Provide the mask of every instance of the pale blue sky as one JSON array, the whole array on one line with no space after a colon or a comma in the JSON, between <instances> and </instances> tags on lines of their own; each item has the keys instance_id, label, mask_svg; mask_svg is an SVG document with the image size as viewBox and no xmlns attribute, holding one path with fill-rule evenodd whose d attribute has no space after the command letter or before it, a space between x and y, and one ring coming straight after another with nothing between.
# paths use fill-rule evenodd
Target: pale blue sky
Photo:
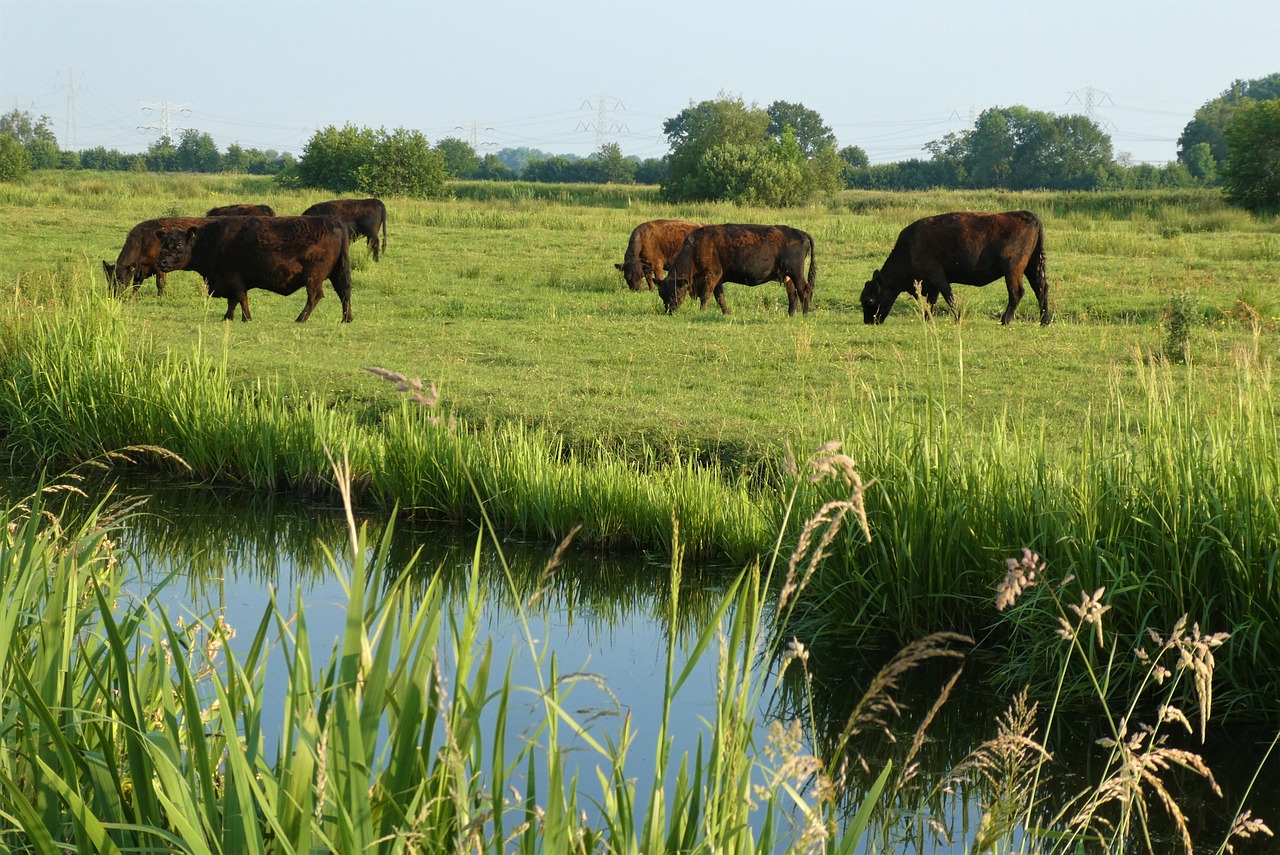
<instances>
[{"instance_id":1,"label":"pale blue sky","mask_svg":"<svg viewBox=\"0 0 1280 855\"><path fill-rule=\"evenodd\" d=\"M1236 81L1280 72L1280 4L1276 0L1064 2L994 2L987 0L856 3L848 0L737 0L729 3L698 0L511 2L223 0L219 2L107 0L0 0L0 111L21 109L50 116L62 147L143 151L156 135L168 103L171 128L206 131L224 151L228 144L298 153L314 131L328 125L420 129L433 143L446 136L474 139L480 152L520 146L585 155L598 148L601 100L606 137L629 155L658 158L668 150L661 123L692 103L727 93L763 107L776 100L799 102L819 112L843 145L859 145L875 163L906 159L988 107L1021 105L1049 112L1084 112L1091 91L1095 117L1111 134L1115 151L1158 164L1176 158L1176 139L1197 108Z\"/></svg>"}]
</instances>

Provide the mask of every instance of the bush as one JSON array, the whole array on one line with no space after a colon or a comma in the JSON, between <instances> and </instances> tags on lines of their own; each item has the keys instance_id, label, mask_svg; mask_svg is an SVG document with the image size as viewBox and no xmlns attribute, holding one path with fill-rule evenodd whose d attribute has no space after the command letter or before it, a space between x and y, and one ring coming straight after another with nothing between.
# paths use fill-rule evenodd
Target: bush
<instances>
[{"instance_id":1,"label":"bush","mask_svg":"<svg viewBox=\"0 0 1280 855\"><path fill-rule=\"evenodd\" d=\"M11 181L23 178L31 169L30 156L25 148L11 134L0 134L0 181Z\"/></svg>"}]
</instances>

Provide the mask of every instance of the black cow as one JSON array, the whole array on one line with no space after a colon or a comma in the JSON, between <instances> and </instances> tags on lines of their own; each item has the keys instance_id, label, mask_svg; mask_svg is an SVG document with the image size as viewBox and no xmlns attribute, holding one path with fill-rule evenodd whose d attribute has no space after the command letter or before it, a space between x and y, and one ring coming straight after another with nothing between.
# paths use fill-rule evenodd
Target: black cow
<instances>
[{"instance_id":1,"label":"black cow","mask_svg":"<svg viewBox=\"0 0 1280 855\"><path fill-rule=\"evenodd\" d=\"M615 264L615 268L621 271L629 288L634 291L642 291L642 284L647 282L648 290L653 291L655 277L661 278L668 262L677 254L686 236L701 224L678 220L660 219L645 222L635 227L631 234L622 264Z\"/></svg>"},{"instance_id":2,"label":"black cow","mask_svg":"<svg viewBox=\"0 0 1280 855\"><path fill-rule=\"evenodd\" d=\"M259 287L285 296L305 287L308 299L296 321L306 321L323 295L323 281L327 278L342 302L343 322L352 321L349 240L345 225L331 217L301 216L297 217L216 217L199 226L158 230L156 234L162 246L157 265L162 271L183 268L197 271L206 278L209 295L227 298L228 307L224 319L232 321L237 303L241 308L242 321L251 321L247 291Z\"/></svg>"},{"instance_id":3,"label":"black cow","mask_svg":"<svg viewBox=\"0 0 1280 855\"><path fill-rule=\"evenodd\" d=\"M106 261L102 262L109 286L118 294L130 284L136 291L143 282L152 275L156 276L157 294L163 296L166 284L166 272L156 266L161 247L156 235L158 230L177 228L187 228L208 222L208 218L188 217L167 217L142 221L133 227L128 234L114 264Z\"/></svg>"},{"instance_id":4,"label":"black cow","mask_svg":"<svg viewBox=\"0 0 1280 855\"><path fill-rule=\"evenodd\" d=\"M667 277L657 279L658 290L669 315L677 310L691 290L697 291L703 309L713 293L724 314L729 312L724 296L723 283L731 282L752 286L774 280L782 282L787 291L789 303L788 314L794 315L798 302L809 313L817 271L813 239L808 233L785 225L724 224L703 226L690 232L670 265ZM803 274L806 255L810 260L807 278Z\"/></svg>"},{"instance_id":5,"label":"black cow","mask_svg":"<svg viewBox=\"0 0 1280 855\"><path fill-rule=\"evenodd\" d=\"M275 211L270 206L263 204L254 204L242 203L215 207L206 212L206 217L225 216L262 216L271 217L276 215Z\"/></svg>"},{"instance_id":6,"label":"black cow","mask_svg":"<svg viewBox=\"0 0 1280 855\"><path fill-rule=\"evenodd\" d=\"M331 216L340 220L347 228L351 241L360 236L364 237L375 261L379 260L380 251L378 237L381 230L381 251L386 252L386 229L387 215L384 203L375 197L366 199L342 199L318 203L311 206L303 212L303 216Z\"/></svg>"},{"instance_id":7,"label":"black cow","mask_svg":"<svg viewBox=\"0 0 1280 855\"><path fill-rule=\"evenodd\" d=\"M1023 274L1030 282L1039 304L1041 325L1052 321L1046 275L1043 225L1036 215L1026 210L1000 213L953 212L920 219L903 229L883 268L875 271L860 295L866 324L883 323L898 295L904 292L925 297L930 313L940 294L952 311L956 311L951 284L985 285L1003 276L1008 289L1008 302L1000 323L1009 324L1024 293ZM916 282L920 282L920 293L916 294Z\"/></svg>"}]
</instances>

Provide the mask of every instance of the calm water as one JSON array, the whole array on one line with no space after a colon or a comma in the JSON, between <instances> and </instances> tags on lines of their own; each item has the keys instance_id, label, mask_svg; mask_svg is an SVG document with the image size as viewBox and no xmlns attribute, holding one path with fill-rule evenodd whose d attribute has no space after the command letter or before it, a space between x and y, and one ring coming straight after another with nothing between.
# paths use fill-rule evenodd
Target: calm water
<instances>
[{"instance_id":1,"label":"calm water","mask_svg":"<svg viewBox=\"0 0 1280 855\"><path fill-rule=\"evenodd\" d=\"M484 625L493 645L497 672L512 656L514 685L532 687L539 683L533 653L555 652L561 673L581 671L601 676L607 691L588 681L575 686L569 706L601 732L616 734L628 713L637 736L628 757L643 790L653 768L669 639L676 638L676 668L686 661L691 641L706 624L737 569L685 567L676 626L669 626L669 565L666 557L601 555L571 548L552 574L543 570L556 545L507 542L499 550L481 538L479 562L485 598ZM345 619L346 594L324 557L327 546L345 570L346 523L339 507L221 490L133 485L120 492L150 495L148 503L125 523L119 539L121 553L136 576L130 586L142 594L172 575L159 599L174 617L202 618L219 611L240 633L231 646L248 645L273 591L286 614L301 594L317 661L326 662ZM1235 728L1217 732L1205 752L1226 797L1218 800L1199 780L1186 775L1172 787L1209 851L1215 850L1272 734L1264 730ZM954 694L928 729L920 779L931 784L995 731L994 720L1009 700L991 692L974 663L968 663ZM479 538L474 530L428 527L401 520L395 526L387 570L399 573L417 553L416 567L422 578L441 572L453 611L461 613ZM819 726L841 724L888 654L816 648L810 658L817 693L814 706ZM673 717L674 755L695 751L706 720L713 719L716 658L712 650L678 697ZM1095 724L1077 713L1054 736L1056 793L1074 792L1106 755L1093 745ZM878 735L858 748L874 770L885 757L898 756L951 670L923 669L896 695L905 707L896 745ZM1280 760L1271 760L1248 802L1255 812L1280 831ZM793 716L797 693L770 683L759 713L760 726ZM931 810L949 814L959 827L978 816L975 791L929 804ZM580 778L587 793L596 795L595 758L579 745ZM514 605L528 600L534 591L541 591L528 623L535 650L530 650ZM1280 851L1280 843L1266 839L1237 846L1237 852ZM265 710L282 710L283 695L269 678ZM964 852L964 847L931 840L923 852ZM526 725L539 721L534 693L525 696ZM501 570L503 558L511 569L516 593ZM383 522L370 519L371 532L381 533Z\"/></svg>"}]
</instances>

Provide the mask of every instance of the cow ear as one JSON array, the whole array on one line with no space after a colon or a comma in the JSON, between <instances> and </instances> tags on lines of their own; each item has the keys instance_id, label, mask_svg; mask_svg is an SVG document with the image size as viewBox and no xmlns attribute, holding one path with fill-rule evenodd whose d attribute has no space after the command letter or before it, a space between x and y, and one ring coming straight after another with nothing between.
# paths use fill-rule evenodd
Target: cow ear
<instances>
[{"instance_id":1,"label":"cow ear","mask_svg":"<svg viewBox=\"0 0 1280 855\"><path fill-rule=\"evenodd\" d=\"M194 239L199 228L194 226L187 229L187 235L189 239Z\"/></svg>"},{"instance_id":2,"label":"cow ear","mask_svg":"<svg viewBox=\"0 0 1280 855\"><path fill-rule=\"evenodd\" d=\"M617 270L622 271L624 270L624 266L623 264L615 263L614 266Z\"/></svg>"}]
</instances>

